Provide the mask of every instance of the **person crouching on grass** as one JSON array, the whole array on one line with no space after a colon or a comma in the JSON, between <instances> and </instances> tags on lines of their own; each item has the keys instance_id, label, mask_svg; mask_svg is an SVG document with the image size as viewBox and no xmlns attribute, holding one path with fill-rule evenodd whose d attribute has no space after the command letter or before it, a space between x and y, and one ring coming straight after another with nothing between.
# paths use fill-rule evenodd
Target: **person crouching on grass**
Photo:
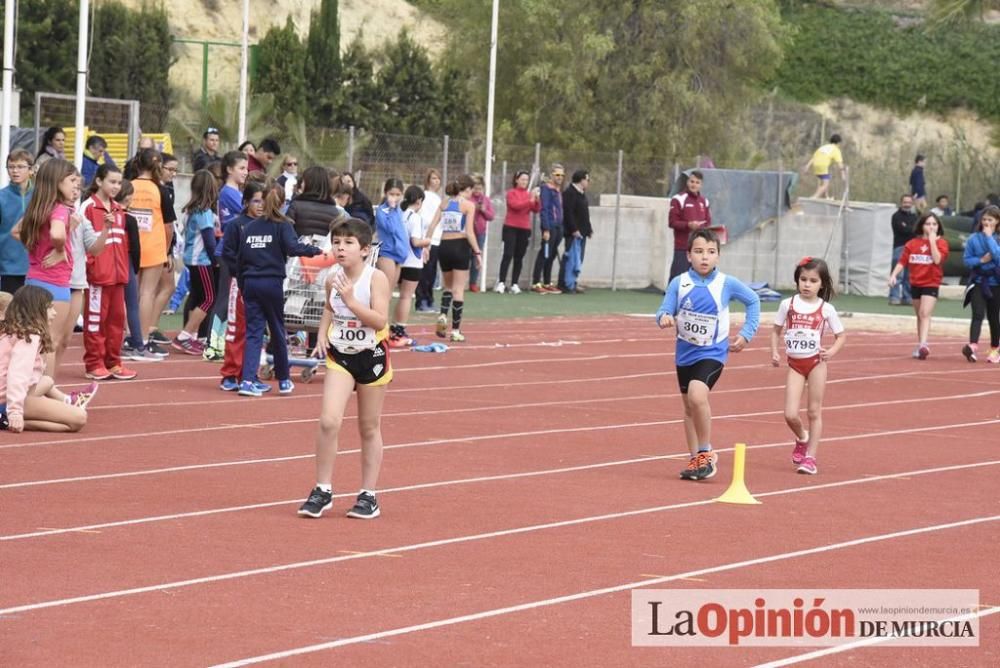
<instances>
[{"instance_id":1,"label":"person crouching on grass","mask_svg":"<svg viewBox=\"0 0 1000 668\"><path fill-rule=\"evenodd\" d=\"M663 301L656 315L658 326L664 329L677 328L676 371L684 406L684 428L691 459L680 477L687 480L701 480L710 478L717 474L718 455L711 448L711 411L709 393L721 375L730 350L740 352L755 334L759 326L760 304L758 296L742 282L717 270L719 259L719 239L712 230L700 229L692 232L688 242L689 270L670 281ZM729 304L733 299L746 305L746 320L737 336L729 338Z\"/></svg>"},{"instance_id":2,"label":"person crouching on grass","mask_svg":"<svg viewBox=\"0 0 1000 668\"><path fill-rule=\"evenodd\" d=\"M381 514L374 492L382 462L383 444L380 422L386 389L393 376L388 347L388 315L391 290L388 278L366 262L372 239L371 228L361 219L350 219L333 225L331 236L337 264L326 280L326 302L319 326L320 339L313 353L318 357L325 358L327 371L325 377L319 430L316 443L316 484L298 512L299 516L317 518L333 504L332 482L334 465L344 413L352 392L357 391L358 417L362 456L362 486L354 506L346 515L359 519L374 519Z\"/></svg>"},{"instance_id":3,"label":"person crouching on grass","mask_svg":"<svg viewBox=\"0 0 1000 668\"><path fill-rule=\"evenodd\" d=\"M286 263L289 256L315 256L322 252L318 247L299 243L290 220L280 213L284 203L283 193L278 189L271 188L264 197L263 216L250 221L240 231L238 260L237 258L239 290L243 297L246 317L246 332L241 384L238 392L241 396L262 397L257 376L263 342L265 321L270 333L279 394L290 394L294 388L289 371L287 339L283 318L284 299L283 290Z\"/></svg>"}]
</instances>

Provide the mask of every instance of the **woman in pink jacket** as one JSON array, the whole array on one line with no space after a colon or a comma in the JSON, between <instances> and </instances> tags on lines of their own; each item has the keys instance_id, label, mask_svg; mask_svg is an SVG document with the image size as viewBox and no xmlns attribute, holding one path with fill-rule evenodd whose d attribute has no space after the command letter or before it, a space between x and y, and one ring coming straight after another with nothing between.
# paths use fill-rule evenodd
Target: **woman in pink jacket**
<instances>
[{"instance_id":1,"label":"woman in pink jacket","mask_svg":"<svg viewBox=\"0 0 1000 668\"><path fill-rule=\"evenodd\" d=\"M512 280L509 289L510 294L519 294L521 290L518 284L524 256L527 250L531 232L531 213L540 212L539 190L536 188L528 192L529 172L519 171L514 175L513 186L506 194L506 203L507 211L502 233L503 251L498 280L494 288L496 292L501 294L507 291L505 284L508 267L513 258Z\"/></svg>"},{"instance_id":2,"label":"woman in pink jacket","mask_svg":"<svg viewBox=\"0 0 1000 668\"><path fill-rule=\"evenodd\" d=\"M55 348L48 330L56 315L52 295L44 288L28 285L18 290L6 311L4 319L0 323L0 428L14 432L29 430L60 432L76 432L86 424L87 416L85 408L97 387L92 385L89 394L81 393L67 396L55 389L52 378L44 375L45 367L44 355Z\"/></svg>"}]
</instances>

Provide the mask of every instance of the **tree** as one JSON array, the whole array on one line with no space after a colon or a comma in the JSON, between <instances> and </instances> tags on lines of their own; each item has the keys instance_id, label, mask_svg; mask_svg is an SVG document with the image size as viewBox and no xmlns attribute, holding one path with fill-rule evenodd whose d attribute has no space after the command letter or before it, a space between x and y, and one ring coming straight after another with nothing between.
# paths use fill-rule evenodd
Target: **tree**
<instances>
[{"instance_id":1,"label":"tree","mask_svg":"<svg viewBox=\"0 0 1000 668\"><path fill-rule=\"evenodd\" d=\"M33 109L35 92L72 93L75 89L78 2L74 0L37 0L18 3L17 46L17 68L15 83L23 91L22 100ZM42 124L52 122L42 118Z\"/></svg>"},{"instance_id":2,"label":"tree","mask_svg":"<svg viewBox=\"0 0 1000 668\"><path fill-rule=\"evenodd\" d=\"M468 138L475 119L473 107L470 103L470 92L466 74L445 57L438 68L437 75L438 82L433 115L439 126L433 134L435 136L447 134L457 138Z\"/></svg>"},{"instance_id":3,"label":"tree","mask_svg":"<svg viewBox=\"0 0 1000 668\"><path fill-rule=\"evenodd\" d=\"M759 86L781 62L785 31L774 0L705 0L694 4L688 0L627 0L610 11L602 0L580 0L574 3L532 2L504 3L500 18L496 109L498 141L525 144L539 142L580 149L623 148L638 160L682 150L693 155L703 151L715 153L723 138L731 134L739 116L756 94ZM442 14L452 18L450 45L453 61L462 63L470 79L476 112L483 118L487 86L490 3L467 3L460 0L440 0Z\"/></svg>"},{"instance_id":4,"label":"tree","mask_svg":"<svg viewBox=\"0 0 1000 668\"><path fill-rule=\"evenodd\" d=\"M415 43L405 29L399 33L395 42L386 45L380 55L381 66L376 77L376 83L381 92L383 107L381 131L391 133L425 136L434 136L440 133L440 124L434 113L436 109L437 83L427 51Z\"/></svg>"},{"instance_id":5,"label":"tree","mask_svg":"<svg viewBox=\"0 0 1000 668\"><path fill-rule=\"evenodd\" d=\"M292 19L289 15L284 28L272 27L259 42L258 49L257 71L252 83L252 89L255 94L268 93L274 96L282 113L290 111L298 115L307 115L309 110L307 103L307 87L305 75L306 49L298 36Z\"/></svg>"},{"instance_id":6,"label":"tree","mask_svg":"<svg viewBox=\"0 0 1000 668\"><path fill-rule=\"evenodd\" d=\"M309 103L312 113L320 120L334 118L333 102L342 78L342 64L340 52L339 0L322 0L319 11L313 11L311 15L306 47L305 70Z\"/></svg>"},{"instance_id":7,"label":"tree","mask_svg":"<svg viewBox=\"0 0 1000 668\"><path fill-rule=\"evenodd\" d=\"M340 86L330 98L332 110L329 123L336 127L345 127L354 126L358 128L373 129L381 127L381 112L384 107L381 97L381 91L375 83L374 74L374 59L363 43L360 31L343 55ZM320 125L326 125L325 119L321 119Z\"/></svg>"}]
</instances>

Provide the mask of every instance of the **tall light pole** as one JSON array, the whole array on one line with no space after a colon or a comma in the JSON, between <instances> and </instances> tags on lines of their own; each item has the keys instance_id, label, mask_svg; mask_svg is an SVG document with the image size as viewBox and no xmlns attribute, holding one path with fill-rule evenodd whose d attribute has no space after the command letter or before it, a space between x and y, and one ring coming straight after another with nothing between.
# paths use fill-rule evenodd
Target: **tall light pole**
<instances>
[{"instance_id":1,"label":"tall light pole","mask_svg":"<svg viewBox=\"0 0 1000 668\"><path fill-rule=\"evenodd\" d=\"M85 137L84 137L87 79L87 52L89 25L89 8L90 0L80 0L78 39L78 53L76 99L75 130L73 155L71 160L79 171L82 167L83 152Z\"/></svg>"},{"instance_id":2,"label":"tall light pole","mask_svg":"<svg viewBox=\"0 0 1000 668\"><path fill-rule=\"evenodd\" d=\"M492 10L488 96L486 147L485 168L484 166L485 195L490 198L492 190L491 186L493 154L493 139L494 117L496 68L498 33L499 0L493 0ZM481 257L481 267L479 275L479 284L480 290L485 291L486 281L487 255L487 247L489 239L489 227L487 226Z\"/></svg>"},{"instance_id":3,"label":"tall light pole","mask_svg":"<svg viewBox=\"0 0 1000 668\"><path fill-rule=\"evenodd\" d=\"M2 101L0 101L0 123L2 127L0 131L0 187L7 186L9 179L5 168L10 148L10 140L11 110L13 93L14 51L14 28L16 0L6 0L5 5L2 92Z\"/></svg>"},{"instance_id":4,"label":"tall light pole","mask_svg":"<svg viewBox=\"0 0 1000 668\"><path fill-rule=\"evenodd\" d=\"M249 0L243 0L242 34L241 43L241 65L239 91L238 132L236 143L240 143L246 139L247 130L246 125L248 86L248 51L249 29Z\"/></svg>"}]
</instances>

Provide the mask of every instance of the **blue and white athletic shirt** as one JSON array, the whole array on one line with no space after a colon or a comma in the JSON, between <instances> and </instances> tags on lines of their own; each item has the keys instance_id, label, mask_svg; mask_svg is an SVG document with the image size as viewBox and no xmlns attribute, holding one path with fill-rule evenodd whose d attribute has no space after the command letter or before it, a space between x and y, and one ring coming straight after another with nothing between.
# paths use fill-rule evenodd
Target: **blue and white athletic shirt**
<instances>
[{"instance_id":1,"label":"blue and white athletic shirt","mask_svg":"<svg viewBox=\"0 0 1000 668\"><path fill-rule=\"evenodd\" d=\"M656 315L657 320L665 313L675 317L677 335L676 366L690 366L701 360L710 359L725 363L728 357L730 318L729 303L734 299L746 305L746 320L739 333L745 340L750 341L759 327L760 307L759 298L752 290L736 278L715 270L708 277L702 277L692 268L672 280L668 286L664 299Z\"/></svg>"},{"instance_id":2,"label":"blue and white athletic shirt","mask_svg":"<svg viewBox=\"0 0 1000 668\"><path fill-rule=\"evenodd\" d=\"M459 199L450 199L445 209L442 211L439 225L442 233L447 234L461 233L465 232L466 216L461 210Z\"/></svg>"}]
</instances>

